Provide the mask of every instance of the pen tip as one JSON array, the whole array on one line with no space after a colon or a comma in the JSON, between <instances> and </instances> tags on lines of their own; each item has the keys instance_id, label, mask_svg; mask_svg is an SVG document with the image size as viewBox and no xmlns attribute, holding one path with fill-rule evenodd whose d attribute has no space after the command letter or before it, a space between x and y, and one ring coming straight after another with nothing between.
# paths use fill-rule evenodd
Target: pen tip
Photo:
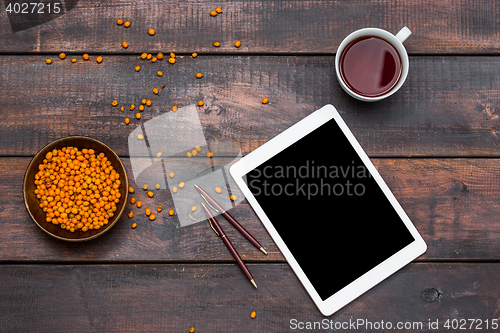
<instances>
[{"instance_id":1,"label":"pen tip","mask_svg":"<svg viewBox=\"0 0 500 333\"><path fill-rule=\"evenodd\" d=\"M253 279L252 278L251 282L255 287L256 289L257 287L257 285Z\"/></svg>"},{"instance_id":2,"label":"pen tip","mask_svg":"<svg viewBox=\"0 0 500 333\"><path fill-rule=\"evenodd\" d=\"M194 187L196 188L200 187L196 184L194 184Z\"/></svg>"},{"instance_id":3,"label":"pen tip","mask_svg":"<svg viewBox=\"0 0 500 333\"><path fill-rule=\"evenodd\" d=\"M260 249L263 253L267 255L268 254L266 250L262 247Z\"/></svg>"}]
</instances>

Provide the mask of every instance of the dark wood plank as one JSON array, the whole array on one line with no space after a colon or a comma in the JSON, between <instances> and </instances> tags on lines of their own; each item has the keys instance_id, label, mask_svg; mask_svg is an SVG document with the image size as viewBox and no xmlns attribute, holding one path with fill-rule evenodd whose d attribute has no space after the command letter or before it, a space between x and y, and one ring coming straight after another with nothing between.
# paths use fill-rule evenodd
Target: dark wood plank
<instances>
[{"instance_id":1,"label":"dark wood plank","mask_svg":"<svg viewBox=\"0 0 500 333\"><path fill-rule=\"evenodd\" d=\"M205 222L183 227L176 227L178 219L167 215L167 210L174 207L170 190L161 190L151 199L141 190L142 184L133 185L136 189L134 196L144 203L141 209L129 204L126 211L132 210L136 214L132 220L125 216L108 232L95 240L77 244L61 242L43 233L30 219L23 206L21 186L24 169L29 162L29 158L0 158L0 230L0 261L7 262L57 261L72 262L144 261L148 262L181 261L234 261L230 254ZM373 159L380 173L428 244L428 251L420 258L426 260L500 260L500 222L498 224L500 187L500 165L498 159ZM256 249L222 218L221 223L244 259L250 261L283 261L282 256L249 205L244 201L230 212L248 231L256 237L269 252L267 257ZM146 207L154 208L161 204L165 207L154 222L149 221L144 213ZM129 176L134 184L129 159L124 159ZM185 163L180 158L178 171L183 169ZM137 229L130 229L133 222L139 223ZM383 221L383 216L376 218L376 223Z\"/></svg>"},{"instance_id":2,"label":"dark wood plank","mask_svg":"<svg viewBox=\"0 0 500 333\"><path fill-rule=\"evenodd\" d=\"M239 145L244 153L248 153L325 104L331 103L338 109L366 152L374 156L500 156L498 130L500 126L500 57L412 57L410 73L407 81L400 91L386 100L376 103L359 102L347 96L338 84L335 74L333 57L224 57L208 56L195 58L179 57L175 66L164 62L148 63L135 56L105 56L102 64L80 60L75 64L65 61L55 60L51 66L44 64L44 56L2 56L0 60L0 95L3 96L0 111L4 116L0 129L0 155L32 155L45 144L59 137L75 134L85 135L104 141L123 156L128 156L127 137L139 125L169 110L173 105L186 106L203 99L206 106L197 110L206 138L211 141L228 142ZM152 98L153 106L144 111L141 122L133 118L135 113L128 110L131 103L138 104L142 98ZM127 108L124 114L110 104L116 99ZM153 95L152 88L166 86L159 95ZM131 117L131 124L126 126L123 121L125 117ZM203 79L195 79L196 71L204 74ZM133 71L136 65L144 66L139 73ZM265 96L271 100L266 106L261 103ZM160 78L155 73L160 69L166 74ZM186 128L194 125L197 119L191 119L192 124L186 123Z\"/></svg>"},{"instance_id":3,"label":"dark wood plank","mask_svg":"<svg viewBox=\"0 0 500 333\"><path fill-rule=\"evenodd\" d=\"M67 7L78 1L77 6L62 16L53 16L53 20L33 28L13 33L4 7L0 7L0 52L90 52L99 53L124 51L120 44L125 39L130 45L126 52L163 51L192 52L203 52L330 53L335 52L342 39L352 31L366 27L378 27L396 33L406 24L414 33L405 44L411 54L434 53L498 53L500 49L499 24L500 7L496 1L480 0L427 2L359 0L346 2L342 1L293 1L285 5L280 1L220 1L215 4L192 1L110 1L98 0L86 1L66 0ZM127 29L114 23L118 17L131 21L132 25ZM223 8L223 14L213 18L208 13L218 5ZM25 14L16 21L18 26L29 18L38 22L44 21ZM233 47L234 40L242 40L242 45L238 50ZM153 38L146 33L149 28L157 29ZM221 47L216 49L211 44L216 41L221 42Z\"/></svg>"},{"instance_id":4,"label":"dark wood plank","mask_svg":"<svg viewBox=\"0 0 500 333\"><path fill-rule=\"evenodd\" d=\"M336 325L364 320L364 324L354 328L346 327L334 331L374 331L366 323L394 325L392 330L381 329L376 332L393 332L398 322L409 325L410 331L429 332L450 332L444 326L446 320L483 319L482 329L487 331L484 321L498 320L498 302L500 291L497 277L500 273L500 264L470 264L420 263L408 265L330 317L323 317L317 309L287 264L255 265L248 265L259 287L255 290L236 265L128 265L54 266L50 265L0 266L0 310L0 323L3 330L49 332L73 330L99 332L131 331L136 332L188 332L192 325L197 332L298 332L298 322L326 322L328 332L333 332ZM439 330L429 329L428 324L438 320ZM249 318L252 311L256 312L256 319Z\"/></svg>"}]
</instances>

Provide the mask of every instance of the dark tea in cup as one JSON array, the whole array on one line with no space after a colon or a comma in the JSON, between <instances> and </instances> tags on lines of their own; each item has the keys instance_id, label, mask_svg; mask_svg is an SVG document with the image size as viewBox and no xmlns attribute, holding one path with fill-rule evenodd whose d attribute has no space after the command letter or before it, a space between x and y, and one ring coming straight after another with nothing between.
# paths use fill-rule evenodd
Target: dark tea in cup
<instances>
[{"instance_id":1,"label":"dark tea in cup","mask_svg":"<svg viewBox=\"0 0 500 333\"><path fill-rule=\"evenodd\" d=\"M377 36L364 36L355 39L346 46L340 56L339 68L342 79L349 89L358 94L365 97L376 97L385 95L389 92L397 85L402 73L402 60L396 48L389 42Z\"/></svg>"}]
</instances>

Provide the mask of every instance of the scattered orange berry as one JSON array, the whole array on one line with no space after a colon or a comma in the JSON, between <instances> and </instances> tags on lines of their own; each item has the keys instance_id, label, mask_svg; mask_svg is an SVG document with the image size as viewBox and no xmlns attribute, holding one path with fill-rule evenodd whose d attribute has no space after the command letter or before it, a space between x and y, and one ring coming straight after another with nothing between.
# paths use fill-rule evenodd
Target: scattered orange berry
<instances>
[{"instance_id":1,"label":"scattered orange berry","mask_svg":"<svg viewBox=\"0 0 500 333\"><path fill-rule=\"evenodd\" d=\"M198 78L202 78L203 76L203 74L201 73L196 73L196 77Z\"/></svg>"},{"instance_id":2,"label":"scattered orange berry","mask_svg":"<svg viewBox=\"0 0 500 333\"><path fill-rule=\"evenodd\" d=\"M241 41L237 40L234 44L234 46L238 48L239 47L241 46Z\"/></svg>"},{"instance_id":3,"label":"scattered orange berry","mask_svg":"<svg viewBox=\"0 0 500 333\"><path fill-rule=\"evenodd\" d=\"M192 55L193 58L195 58L199 55L195 52L193 52Z\"/></svg>"},{"instance_id":4,"label":"scattered orange berry","mask_svg":"<svg viewBox=\"0 0 500 333\"><path fill-rule=\"evenodd\" d=\"M60 53L59 56L60 59L62 60L66 58L66 53Z\"/></svg>"},{"instance_id":5,"label":"scattered orange berry","mask_svg":"<svg viewBox=\"0 0 500 333\"><path fill-rule=\"evenodd\" d=\"M155 30L153 29L149 29L148 32L148 34L152 36L155 35Z\"/></svg>"},{"instance_id":6,"label":"scattered orange berry","mask_svg":"<svg viewBox=\"0 0 500 333\"><path fill-rule=\"evenodd\" d=\"M130 123L130 119L129 118L125 118L124 122L126 122L124 123L128 125Z\"/></svg>"},{"instance_id":7,"label":"scattered orange berry","mask_svg":"<svg viewBox=\"0 0 500 333\"><path fill-rule=\"evenodd\" d=\"M124 21L121 19L117 19L116 23L118 24L116 25L123 25Z\"/></svg>"},{"instance_id":8,"label":"scattered orange berry","mask_svg":"<svg viewBox=\"0 0 500 333\"><path fill-rule=\"evenodd\" d=\"M268 98L264 98L262 101L263 104L267 104L269 101L269 99Z\"/></svg>"},{"instance_id":9,"label":"scattered orange berry","mask_svg":"<svg viewBox=\"0 0 500 333\"><path fill-rule=\"evenodd\" d=\"M83 54L83 59L85 60L89 60L89 55L87 54Z\"/></svg>"},{"instance_id":10,"label":"scattered orange berry","mask_svg":"<svg viewBox=\"0 0 500 333\"><path fill-rule=\"evenodd\" d=\"M221 193L222 191L220 187L216 187L215 190L216 193Z\"/></svg>"},{"instance_id":11,"label":"scattered orange berry","mask_svg":"<svg viewBox=\"0 0 500 333\"><path fill-rule=\"evenodd\" d=\"M131 22L129 21L125 21L124 24L124 25L127 29L131 24Z\"/></svg>"},{"instance_id":12,"label":"scattered orange berry","mask_svg":"<svg viewBox=\"0 0 500 333\"><path fill-rule=\"evenodd\" d=\"M137 223L133 223L131 227L134 229L137 227Z\"/></svg>"},{"instance_id":13,"label":"scattered orange berry","mask_svg":"<svg viewBox=\"0 0 500 333\"><path fill-rule=\"evenodd\" d=\"M211 10L210 13L211 16L215 17L217 14L218 13L214 10Z\"/></svg>"},{"instance_id":14,"label":"scattered orange berry","mask_svg":"<svg viewBox=\"0 0 500 333\"><path fill-rule=\"evenodd\" d=\"M168 59L169 63L174 64L175 64L175 60L176 62L175 58L170 58Z\"/></svg>"},{"instance_id":15,"label":"scattered orange berry","mask_svg":"<svg viewBox=\"0 0 500 333\"><path fill-rule=\"evenodd\" d=\"M212 44L216 47L219 47L220 45L220 43L219 42L215 42Z\"/></svg>"},{"instance_id":16,"label":"scattered orange berry","mask_svg":"<svg viewBox=\"0 0 500 333\"><path fill-rule=\"evenodd\" d=\"M197 105L198 103L198 106L203 106L204 105L204 101L203 100L199 100L201 101L198 101Z\"/></svg>"},{"instance_id":17,"label":"scattered orange berry","mask_svg":"<svg viewBox=\"0 0 500 333\"><path fill-rule=\"evenodd\" d=\"M136 72L140 71L141 67L140 66L136 66L135 69Z\"/></svg>"},{"instance_id":18,"label":"scattered orange berry","mask_svg":"<svg viewBox=\"0 0 500 333\"><path fill-rule=\"evenodd\" d=\"M123 41L122 43L122 47L124 48L128 48L128 46L129 46L127 42Z\"/></svg>"},{"instance_id":19,"label":"scattered orange berry","mask_svg":"<svg viewBox=\"0 0 500 333\"><path fill-rule=\"evenodd\" d=\"M230 198L232 201L236 201L237 200L237 196L233 194L233 195L230 196Z\"/></svg>"},{"instance_id":20,"label":"scattered orange berry","mask_svg":"<svg viewBox=\"0 0 500 333\"><path fill-rule=\"evenodd\" d=\"M98 63L101 63L103 60L102 56L98 56L96 59L97 64Z\"/></svg>"},{"instance_id":21,"label":"scattered orange berry","mask_svg":"<svg viewBox=\"0 0 500 333\"><path fill-rule=\"evenodd\" d=\"M214 10L219 14L223 13L222 12L222 9L219 7L218 7Z\"/></svg>"}]
</instances>

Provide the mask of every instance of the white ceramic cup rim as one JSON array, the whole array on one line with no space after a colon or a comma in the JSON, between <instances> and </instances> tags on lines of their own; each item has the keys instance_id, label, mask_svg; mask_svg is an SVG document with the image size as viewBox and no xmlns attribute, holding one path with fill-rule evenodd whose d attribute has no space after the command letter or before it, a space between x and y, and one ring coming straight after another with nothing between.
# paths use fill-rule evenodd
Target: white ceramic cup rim
<instances>
[{"instance_id":1,"label":"white ceramic cup rim","mask_svg":"<svg viewBox=\"0 0 500 333\"><path fill-rule=\"evenodd\" d=\"M404 26L396 36L385 30L377 28L365 28L357 30L348 35L340 44L336 54L335 63L336 74L339 82L343 89L350 95L355 98L363 101L372 102L381 100L390 96L400 89L407 77L409 64L408 55L406 50L402 43L412 32L406 27ZM355 39L365 36L375 36L385 40L395 47L401 57L402 65L402 72L397 84L388 92L384 95L373 97L368 97L360 95L353 91L346 85L341 76L339 66L340 56L347 45Z\"/></svg>"}]
</instances>

